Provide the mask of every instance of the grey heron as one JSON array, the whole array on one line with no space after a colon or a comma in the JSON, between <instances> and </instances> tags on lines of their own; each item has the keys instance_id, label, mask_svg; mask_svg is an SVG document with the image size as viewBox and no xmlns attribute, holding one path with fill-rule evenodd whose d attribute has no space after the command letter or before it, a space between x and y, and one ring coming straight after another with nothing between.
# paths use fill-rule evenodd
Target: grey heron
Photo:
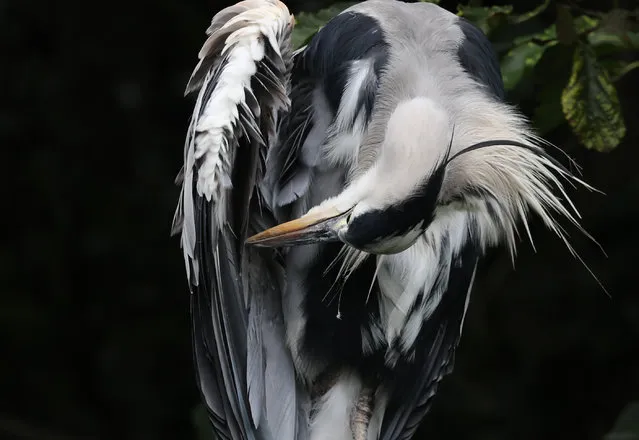
<instances>
[{"instance_id":1,"label":"grey heron","mask_svg":"<svg viewBox=\"0 0 639 440\"><path fill-rule=\"evenodd\" d=\"M488 247L505 245L514 256L520 226L528 232L528 215L535 214L570 247L557 218L564 217L581 229L576 211L563 188L566 182L586 185L545 152L545 144L513 106L507 103L497 58L486 36L473 24L434 4L371 0L354 5L330 20L301 50L293 52L290 39L295 20L279 0L245 0L215 14L186 91L198 93L185 145L184 166L179 177L182 188L173 230L179 232L190 286L194 359L201 393L215 430L221 438L291 440L390 440L411 438L427 412L441 379L451 371L477 266Z\"/></svg>"}]
</instances>

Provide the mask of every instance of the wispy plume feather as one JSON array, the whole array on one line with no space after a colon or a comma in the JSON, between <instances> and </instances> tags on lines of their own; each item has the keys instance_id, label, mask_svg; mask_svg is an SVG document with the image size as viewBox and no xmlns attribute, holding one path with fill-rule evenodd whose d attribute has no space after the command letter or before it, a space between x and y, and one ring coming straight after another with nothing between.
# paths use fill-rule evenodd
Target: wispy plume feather
<instances>
[{"instance_id":1,"label":"wispy plume feather","mask_svg":"<svg viewBox=\"0 0 639 440\"><path fill-rule=\"evenodd\" d=\"M460 161L466 156L465 167L473 167L473 171L469 173L466 184L473 194L481 194L482 197L466 197L463 201L477 210L474 218L477 232L474 238L483 247L503 243L508 248L514 263L519 235L518 224L522 224L533 248L535 247L529 225L529 213L531 212L540 217L544 224L563 241L570 253L581 262L604 290L608 293L592 271L576 251L569 239L569 235L559 222L559 218L565 218L583 234L601 248L598 242L583 227L579 221L581 215L566 191L565 185L580 186L592 191L597 190L572 173L545 151L540 144L550 144L540 138L524 132L519 140L510 140L502 139L479 142L456 153L447 162L447 166L454 166L455 161Z\"/></svg>"}]
</instances>

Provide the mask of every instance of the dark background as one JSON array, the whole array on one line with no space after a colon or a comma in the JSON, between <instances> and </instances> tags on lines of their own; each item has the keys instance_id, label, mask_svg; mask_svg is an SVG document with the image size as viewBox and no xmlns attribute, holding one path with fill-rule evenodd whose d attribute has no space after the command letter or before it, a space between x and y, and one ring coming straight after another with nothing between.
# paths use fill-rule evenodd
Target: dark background
<instances>
[{"instance_id":1,"label":"dark background","mask_svg":"<svg viewBox=\"0 0 639 440\"><path fill-rule=\"evenodd\" d=\"M61 2L0 0L0 131L4 245L0 246L0 438L45 439L196 439L193 416L198 400L191 362L187 289L179 243L168 235L178 192L172 181L181 165L183 141L192 101L181 96L213 13L231 2L160 0L153 1ZM585 225L606 250L608 258L571 228L576 248L612 294L610 298L555 237L535 223L533 230L537 252L523 242L514 271L507 253L497 250L484 264L471 303L454 374L446 380L418 438L495 440L516 439L602 439L626 404L639 397L639 297L636 286L638 233L639 69L617 83L629 131L621 145L609 154L589 151L579 145L566 125L547 135L582 165L585 179L607 195L580 191L574 195ZM292 12L315 9L328 1L288 1ZM605 10L612 8L613 1L591 1L583 6ZM516 9L532 9L535 0L516 1ZM455 10L456 2L442 2L447 9Z\"/></svg>"}]
</instances>

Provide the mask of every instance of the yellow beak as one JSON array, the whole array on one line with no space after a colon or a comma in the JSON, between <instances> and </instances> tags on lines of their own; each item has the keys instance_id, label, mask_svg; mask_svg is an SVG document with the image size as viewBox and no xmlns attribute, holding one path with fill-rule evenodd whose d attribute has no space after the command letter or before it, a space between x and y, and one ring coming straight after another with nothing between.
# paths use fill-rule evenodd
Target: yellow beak
<instances>
[{"instance_id":1,"label":"yellow beak","mask_svg":"<svg viewBox=\"0 0 639 440\"><path fill-rule=\"evenodd\" d=\"M247 239L246 244L268 247L290 246L323 242L332 242L339 241L338 230L347 224L347 217L348 211L343 213L333 208L330 208L323 211L318 211L307 214L299 218L279 225L252 236Z\"/></svg>"}]
</instances>

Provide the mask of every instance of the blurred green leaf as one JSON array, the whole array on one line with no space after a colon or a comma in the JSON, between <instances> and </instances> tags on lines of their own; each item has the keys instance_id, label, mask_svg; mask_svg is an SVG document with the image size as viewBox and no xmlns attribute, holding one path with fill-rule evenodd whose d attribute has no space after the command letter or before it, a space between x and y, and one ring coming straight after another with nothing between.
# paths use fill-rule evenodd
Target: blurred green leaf
<instances>
[{"instance_id":1,"label":"blurred green leaf","mask_svg":"<svg viewBox=\"0 0 639 440\"><path fill-rule=\"evenodd\" d=\"M604 440L639 440L639 402L632 402L626 406L618 418L612 430L605 436Z\"/></svg>"},{"instance_id":2,"label":"blurred green leaf","mask_svg":"<svg viewBox=\"0 0 639 440\"><path fill-rule=\"evenodd\" d=\"M490 35L491 31L506 22L507 17L512 13L513 8L511 5L483 7L484 6L458 5L457 10L458 10L457 15L461 16L472 22L482 30L486 35Z\"/></svg>"},{"instance_id":3,"label":"blurred green leaf","mask_svg":"<svg viewBox=\"0 0 639 440\"><path fill-rule=\"evenodd\" d=\"M501 58L501 68L504 84L507 90L512 90L519 82L523 77L525 73L532 70L547 49L557 44L555 26L550 26L541 32L533 34L517 37L513 42L513 47Z\"/></svg>"},{"instance_id":4,"label":"blurred green leaf","mask_svg":"<svg viewBox=\"0 0 639 440\"><path fill-rule=\"evenodd\" d=\"M630 63L627 63L622 61L617 65L617 69L614 70L612 76L614 81L618 80L626 74L635 69L639 67L639 61L635 61Z\"/></svg>"},{"instance_id":5,"label":"blurred green leaf","mask_svg":"<svg viewBox=\"0 0 639 440\"><path fill-rule=\"evenodd\" d=\"M521 45L532 41L537 44L546 43L546 44L551 43L549 47L554 46L557 42L557 26L553 24L549 26L541 32L519 36L513 39L512 44L513 47ZM579 33L589 32L597 26L597 22L590 19L590 17L582 16L576 18L574 21L575 30Z\"/></svg>"},{"instance_id":6,"label":"blurred green leaf","mask_svg":"<svg viewBox=\"0 0 639 440\"><path fill-rule=\"evenodd\" d=\"M513 45L517 46L528 42L547 43L553 42L553 45L557 43L557 39L556 28L553 24L542 31L537 33L522 36L518 37L513 40Z\"/></svg>"},{"instance_id":7,"label":"blurred green leaf","mask_svg":"<svg viewBox=\"0 0 639 440\"><path fill-rule=\"evenodd\" d=\"M619 8L614 8L602 15L601 20L600 29L608 33L623 33L629 30L631 22L630 17L631 11Z\"/></svg>"},{"instance_id":8,"label":"blurred green leaf","mask_svg":"<svg viewBox=\"0 0 639 440\"><path fill-rule=\"evenodd\" d=\"M511 90L517 85L524 75L526 71L532 70L539 61L547 48L557 43L555 40L547 44L539 44L529 41L515 47L506 53L501 62L501 70L506 90Z\"/></svg>"},{"instance_id":9,"label":"blurred green leaf","mask_svg":"<svg viewBox=\"0 0 639 440\"><path fill-rule=\"evenodd\" d=\"M577 41L577 37L586 34L593 32L600 24L600 20L586 15L582 15L575 18L571 15L570 11L566 8L560 7L557 12L557 24L552 26L557 37L563 44L572 45Z\"/></svg>"},{"instance_id":10,"label":"blurred green leaf","mask_svg":"<svg viewBox=\"0 0 639 440\"><path fill-rule=\"evenodd\" d=\"M342 2L331 5L331 6L312 13L306 12L301 12L294 17L296 22L292 37L292 43L294 48L298 48L303 46L308 43L314 34L331 19L347 8L357 3L355 2Z\"/></svg>"},{"instance_id":11,"label":"blurred green leaf","mask_svg":"<svg viewBox=\"0 0 639 440\"><path fill-rule=\"evenodd\" d=\"M501 58L501 68L504 79L504 84L507 90L512 90L522 79L526 73L531 71L540 60L547 49L554 46L558 43L557 29L557 25L551 25L542 31L537 33L522 36L518 37L513 40L513 47ZM593 30L597 25L597 21L587 16L581 16L571 21L571 26L576 35Z\"/></svg>"},{"instance_id":12,"label":"blurred green leaf","mask_svg":"<svg viewBox=\"0 0 639 440\"><path fill-rule=\"evenodd\" d=\"M623 60L606 60L601 62L602 66L607 70L610 76L612 81L615 82L619 80L628 73L633 70L639 68L639 61L630 62Z\"/></svg>"},{"instance_id":13,"label":"blurred green leaf","mask_svg":"<svg viewBox=\"0 0 639 440\"><path fill-rule=\"evenodd\" d=\"M588 34L587 42L596 49L598 55L608 55L626 51L630 51L639 50L639 33L627 31L623 32L611 32L604 29L598 29Z\"/></svg>"},{"instance_id":14,"label":"blurred green leaf","mask_svg":"<svg viewBox=\"0 0 639 440\"><path fill-rule=\"evenodd\" d=\"M533 10L520 14L513 14L513 5L492 6L458 5L457 10L457 15L464 17L479 27L485 34L490 36L496 29L506 24L521 24L528 21L542 13L550 5L550 0L546 0Z\"/></svg>"},{"instance_id":15,"label":"blurred green leaf","mask_svg":"<svg viewBox=\"0 0 639 440\"><path fill-rule=\"evenodd\" d=\"M567 85L563 90L561 100L563 112L574 132L583 144L588 148L600 151L608 151L615 148L624 136L626 131L616 90L607 71L600 66L592 49L585 44L579 44L575 50L571 76Z\"/></svg>"},{"instance_id":16,"label":"blurred green leaf","mask_svg":"<svg viewBox=\"0 0 639 440\"><path fill-rule=\"evenodd\" d=\"M577 17L573 20L573 24L576 31L579 36L586 33L593 32L600 24L600 20L596 18L585 15L582 15Z\"/></svg>"},{"instance_id":17,"label":"blurred green leaf","mask_svg":"<svg viewBox=\"0 0 639 440\"><path fill-rule=\"evenodd\" d=\"M550 3L550 0L544 0L544 2L540 5L534 9L528 12L522 14L516 15L510 15L508 21L512 24L519 24L529 20L537 16L541 13L546 10Z\"/></svg>"},{"instance_id":18,"label":"blurred green leaf","mask_svg":"<svg viewBox=\"0 0 639 440\"><path fill-rule=\"evenodd\" d=\"M437 4L437 6L440 2L440 0L420 0L418 1L422 2Z\"/></svg>"}]
</instances>

